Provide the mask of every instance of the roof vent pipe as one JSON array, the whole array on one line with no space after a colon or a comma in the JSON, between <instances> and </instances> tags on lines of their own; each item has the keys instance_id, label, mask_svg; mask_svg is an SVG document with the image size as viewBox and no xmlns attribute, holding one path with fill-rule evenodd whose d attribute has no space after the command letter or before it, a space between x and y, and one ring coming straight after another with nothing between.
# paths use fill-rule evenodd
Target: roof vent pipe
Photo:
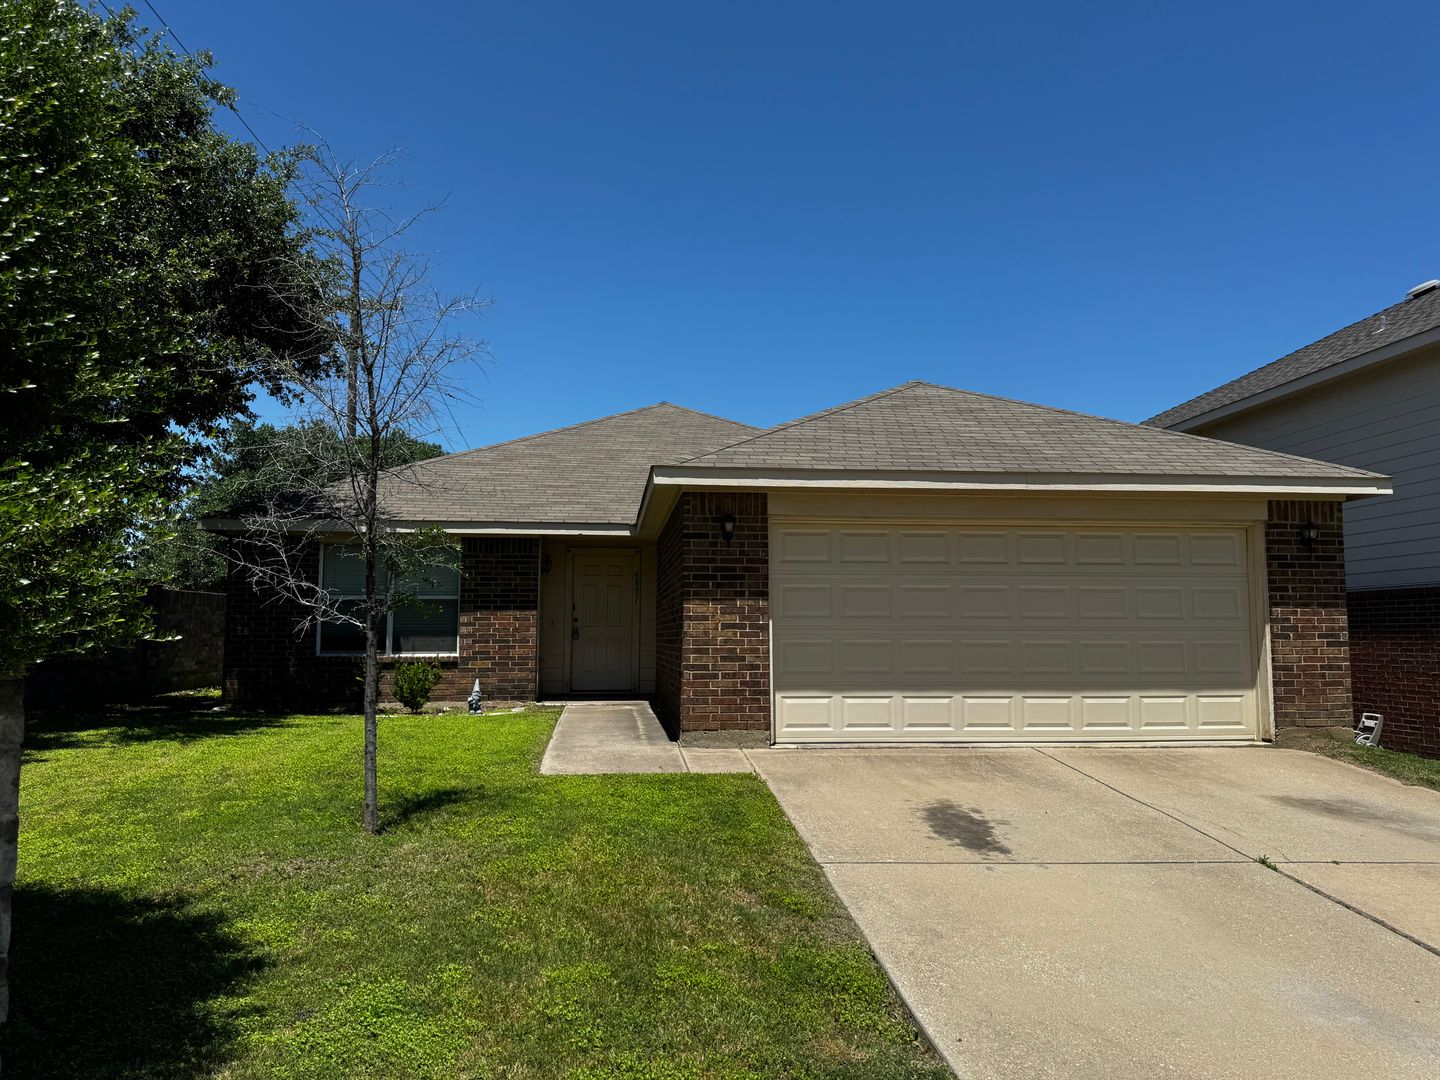
<instances>
[{"instance_id":1,"label":"roof vent pipe","mask_svg":"<svg viewBox=\"0 0 1440 1080\"><path fill-rule=\"evenodd\" d=\"M1413 299L1430 292L1440 287L1440 279L1430 279L1415 286L1407 291L1407 299Z\"/></svg>"}]
</instances>

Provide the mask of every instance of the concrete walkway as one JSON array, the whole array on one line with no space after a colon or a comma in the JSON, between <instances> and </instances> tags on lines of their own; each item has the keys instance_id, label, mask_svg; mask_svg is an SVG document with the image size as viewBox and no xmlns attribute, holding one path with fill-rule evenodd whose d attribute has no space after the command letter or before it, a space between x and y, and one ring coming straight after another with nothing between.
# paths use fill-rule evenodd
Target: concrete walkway
<instances>
[{"instance_id":1,"label":"concrete walkway","mask_svg":"<svg viewBox=\"0 0 1440 1080\"><path fill-rule=\"evenodd\" d=\"M1310 754L1275 749L1073 749L758 751L750 755L933 1042L960 1076L977 1080L1150 1080L1159 1077L1307 1080L1434 1078L1440 1068L1440 795Z\"/></svg>"},{"instance_id":2,"label":"concrete walkway","mask_svg":"<svg viewBox=\"0 0 1440 1080\"><path fill-rule=\"evenodd\" d=\"M540 773L552 775L664 773L717 773L750 772L754 771L742 750L684 748L669 738L647 702L571 702L563 711L541 763Z\"/></svg>"}]
</instances>

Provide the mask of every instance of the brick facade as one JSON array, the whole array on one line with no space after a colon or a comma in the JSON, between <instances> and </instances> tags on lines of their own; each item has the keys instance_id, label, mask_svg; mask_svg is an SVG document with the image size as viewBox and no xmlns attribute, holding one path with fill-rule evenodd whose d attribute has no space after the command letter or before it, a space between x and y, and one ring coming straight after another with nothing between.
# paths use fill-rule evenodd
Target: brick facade
<instances>
[{"instance_id":1,"label":"brick facade","mask_svg":"<svg viewBox=\"0 0 1440 1080\"><path fill-rule=\"evenodd\" d=\"M1440 758L1440 587L1414 588L1353 591L1348 594L1353 694L1355 712L1372 711L1384 714L1381 746Z\"/></svg>"},{"instance_id":2,"label":"brick facade","mask_svg":"<svg viewBox=\"0 0 1440 1080\"><path fill-rule=\"evenodd\" d=\"M684 561L684 515L681 505L677 505L661 532L656 544L656 642L655 646L656 684L654 703L656 713L674 736L679 733L683 673L682 656L684 617L683 575Z\"/></svg>"},{"instance_id":3,"label":"brick facade","mask_svg":"<svg viewBox=\"0 0 1440 1080\"><path fill-rule=\"evenodd\" d=\"M769 731L771 709L769 663L769 525L767 496L763 493L718 493L684 492L657 542L656 710L672 732ZM736 516L735 536L729 544L722 537L720 523L726 513Z\"/></svg>"},{"instance_id":4,"label":"brick facade","mask_svg":"<svg viewBox=\"0 0 1440 1080\"><path fill-rule=\"evenodd\" d=\"M459 657L439 659L444 675L432 694L432 701L465 701L477 677L487 700L534 700L538 685L538 634L539 542L537 538L478 538L462 540L459 615ZM226 702L244 706L287 708L327 706L360 707L362 657L316 655L314 627L298 635L296 629L305 614L302 608L277 596L259 594L233 566L228 580L223 688ZM381 701L391 700L391 673L398 660L382 659ZM318 575L318 547L303 552L300 565L306 575Z\"/></svg>"},{"instance_id":5,"label":"brick facade","mask_svg":"<svg viewBox=\"0 0 1440 1080\"><path fill-rule=\"evenodd\" d=\"M1342 504L1336 501L1288 500L1270 502L1265 544L1269 595L1274 720L1277 727L1350 725L1353 719L1345 580ZM1312 522L1320 529L1318 539L1308 544L1301 536L1302 526Z\"/></svg>"},{"instance_id":6,"label":"brick facade","mask_svg":"<svg viewBox=\"0 0 1440 1080\"><path fill-rule=\"evenodd\" d=\"M478 677L486 699L531 701L538 695L539 610L539 538L521 538L469 538L462 542L462 572L460 598L460 655L453 678L449 673L433 695L438 700L465 700Z\"/></svg>"}]
</instances>

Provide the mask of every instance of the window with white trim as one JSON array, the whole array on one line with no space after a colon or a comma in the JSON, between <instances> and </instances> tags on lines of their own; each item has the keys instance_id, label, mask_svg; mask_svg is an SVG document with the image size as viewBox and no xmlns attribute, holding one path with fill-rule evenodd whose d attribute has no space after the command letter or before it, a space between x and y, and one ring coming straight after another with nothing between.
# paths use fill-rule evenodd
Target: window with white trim
<instances>
[{"instance_id":1,"label":"window with white trim","mask_svg":"<svg viewBox=\"0 0 1440 1080\"><path fill-rule=\"evenodd\" d=\"M458 553L449 549L436 552L436 563L398 583L396 589L415 599L395 609L386 614L380 650L383 655L458 655L458 617L459 583ZM331 595L339 611L357 618L363 618L364 584L364 561L356 544L326 544L321 547L321 588ZM365 652L365 633L363 627L339 621L320 621L317 630L317 651L322 655L353 655ZM377 568L377 587L383 591L388 587L388 571L383 565Z\"/></svg>"}]
</instances>

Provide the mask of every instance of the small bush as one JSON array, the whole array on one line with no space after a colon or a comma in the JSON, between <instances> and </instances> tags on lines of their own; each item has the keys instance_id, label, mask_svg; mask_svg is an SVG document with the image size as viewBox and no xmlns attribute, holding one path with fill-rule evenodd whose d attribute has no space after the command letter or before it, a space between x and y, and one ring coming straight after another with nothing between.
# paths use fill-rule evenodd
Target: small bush
<instances>
[{"instance_id":1,"label":"small bush","mask_svg":"<svg viewBox=\"0 0 1440 1080\"><path fill-rule=\"evenodd\" d=\"M395 668L394 683L394 696L413 713L421 712L442 675L440 665L433 661L401 663Z\"/></svg>"}]
</instances>

